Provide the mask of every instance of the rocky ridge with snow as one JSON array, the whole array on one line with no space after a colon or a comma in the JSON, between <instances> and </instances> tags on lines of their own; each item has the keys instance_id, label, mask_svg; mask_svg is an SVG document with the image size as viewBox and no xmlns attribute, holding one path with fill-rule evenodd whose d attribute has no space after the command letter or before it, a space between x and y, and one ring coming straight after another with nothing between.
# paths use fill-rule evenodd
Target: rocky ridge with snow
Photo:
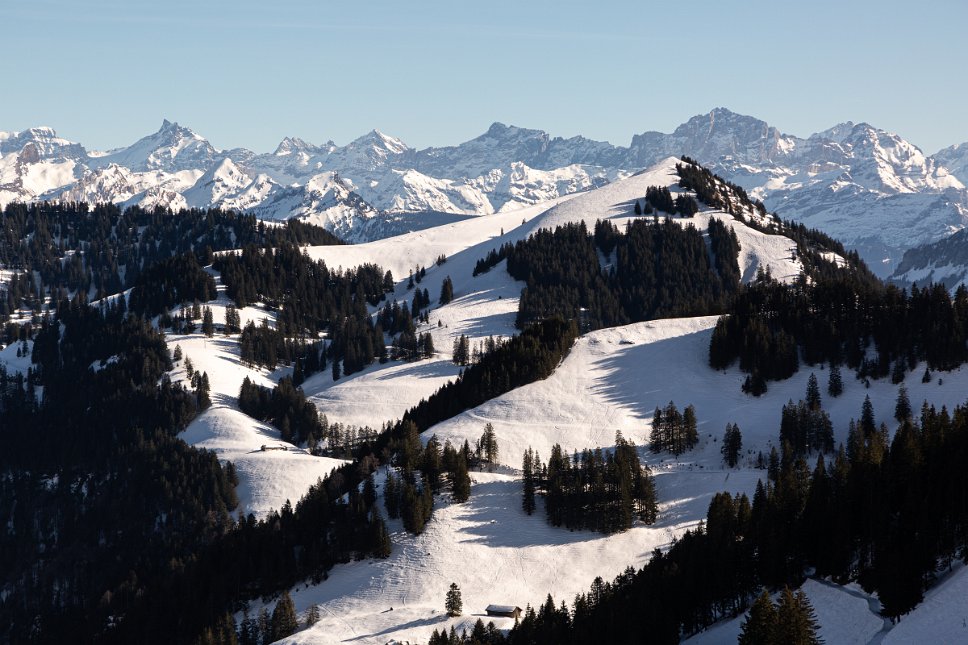
<instances>
[{"instance_id":1,"label":"rocky ridge with snow","mask_svg":"<svg viewBox=\"0 0 968 645\"><path fill-rule=\"evenodd\" d=\"M516 209L603 185L672 156L689 155L744 188L782 216L821 229L857 249L879 275L889 275L906 249L937 241L964 227L968 217L968 144L953 146L929 157L903 138L865 123L843 123L805 138L785 134L761 120L719 108L688 120L671 133L647 132L634 136L628 148L577 137L552 137L543 131L494 123L484 134L460 145L417 150L377 129L341 147L330 141L320 146L287 136L273 152L258 154L245 149L219 150L193 130L166 120L158 131L122 149L97 153L59 137L51 128L35 128L16 133L0 132L0 204L16 200L71 199L176 208L214 206L249 211L270 219L298 217L321 224L355 242L431 226L412 214L486 215Z\"/></svg>"}]
</instances>

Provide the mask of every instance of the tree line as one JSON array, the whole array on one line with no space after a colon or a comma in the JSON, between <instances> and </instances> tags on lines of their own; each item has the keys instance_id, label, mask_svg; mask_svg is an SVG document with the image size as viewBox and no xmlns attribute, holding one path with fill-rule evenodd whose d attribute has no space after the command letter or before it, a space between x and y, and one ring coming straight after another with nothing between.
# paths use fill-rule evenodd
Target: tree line
<instances>
[{"instance_id":1,"label":"tree line","mask_svg":"<svg viewBox=\"0 0 968 645\"><path fill-rule=\"evenodd\" d=\"M968 289L962 286L952 296L942 284L907 290L869 280L862 271L833 268L810 279L803 275L791 285L783 285L764 273L739 290L729 313L718 321L710 342L709 363L715 369L724 369L738 360L740 369L749 375L743 389L757 395L765 391L769 380L782 380L797 372L801 359L809 365L824 363L848 366L860 379L891 377L896 384L920 362L926 362L930 370L952 370L968 361Z\"/></svg>"},{"instance_id":2,"label":"tree line","mask_svg":"<svg viewBox=\"0 0 968 645\"><path fill-rule=\"evenodd\" d=\"M11 202L0 212L0 264L20 275L27 271L36 271L39 279L35 285L32 279L29 286L21 280L6 300L0 299L0 316L7 316L26 299L33 303L50 296L55 303L80 291L96 299L120 292L134 285L143 270L171 257L192 253L204 264L210 264L213 252L254 244L277 245L283 243L323 245L343 244L325 229L291 219L283 225L266 225L252 216L217 209L173 211L162 207L149 209L133 206L123 209L116 205L67 202Z\"/></svg>"}]
</instances>

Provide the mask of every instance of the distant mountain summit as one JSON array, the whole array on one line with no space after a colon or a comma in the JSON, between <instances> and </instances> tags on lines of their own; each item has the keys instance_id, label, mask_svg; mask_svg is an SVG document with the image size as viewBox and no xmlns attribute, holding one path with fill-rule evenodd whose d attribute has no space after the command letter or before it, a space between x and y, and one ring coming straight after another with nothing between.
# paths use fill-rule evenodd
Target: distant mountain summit
<instances>
[{"instance_id":1,"label":"distant mountain summit","mask_svg":"<svg viewBox=\"0 0 968 645\"><path fill-rule=\"evenodd\" d=\"M458 145L417 150L376 129L340 147L331 141L318 145L296 137L285 137L272 153L255 153L245 149L219 150L192 129L166 119L158 130L127 147L105 152L89 152L82 145L59 138L53 129L45 127L0 134L0 204L16 200L80 199L177 208L182 206L236 208L274 219L300 217L319 222L358 241L421 227L420 217L400 215L425 212L486 216L596 187L640 170L670 156L689 155L742 187L787 219L795 219L825 231L859 250L877 272L887 276L907 248L940 240L965 226L968 215L968 144L955 145L930 157L899 136L864 123L845 122L803 138L784 133L760 119L719 108L691 118L670 133L650 131L635 135L627 148L579 137L552 137L544 131L495 122L483 134ZM384 225L362 224L380 218Z\"/></svg>"}]
</instances>

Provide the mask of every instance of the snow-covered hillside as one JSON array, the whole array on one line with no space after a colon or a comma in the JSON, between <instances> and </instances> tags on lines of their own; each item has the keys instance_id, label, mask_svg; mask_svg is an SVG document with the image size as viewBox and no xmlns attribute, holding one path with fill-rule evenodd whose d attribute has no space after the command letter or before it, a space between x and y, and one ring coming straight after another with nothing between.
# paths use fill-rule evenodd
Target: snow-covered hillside
<instances>
[{"instance_id":1,"label":"snow-covered hillside","mask_svg":"<svg viewBox=\"0 0 968 645\"><path fill-rule=\"evenodd\" d=\"M471 627L488 604L537 605L550 593L568 602L599 576L609 580L629 566L637 567L703 518L713 494L722 491L751 493L764 473L754 467L757 454L776 445L782 405L803 398L811 371L825 384L826 369L805 367L788 380L769 384L768 393L755 399L740 391L745 376L735 367L720 372L708 368L708 349L715 316L650 321L595 331L582 336L550 377L507 393L432 427L422 438L475 443L487 422L494 426L499 444L498 472L473 472L470 501L458 505L439 495L434 516L421 536L408 535L398 520L389 523L394 551L389 559L337 565L322 584L301 584L290 591L299 613L318 605L321 622L287 639L293 643L385 643L393 638L424 642L434 629ZM431 333L438 353L426 361L380 363L335 381L327 369L304 382L304 393L331 422L376 428L396 418L460 373L449 356L454 339L463 333L475 341L512 334L522 284L512 279L502 263L474 278L475 262L504 243L521 240L537 230L582 221L590 228L602 218L622 227L649 186L660 185L681 193L672 156L635 175L615 178L603 186L520 209L464 218L399 236L356 245L307 247L310 256L347 269L370 261L391 270L397 282L391 298L408 304L414 293L406 285L410 270L428 269L418 287L431 293L429 321L417 330ZM261 450L282 445L279 431L239 411L236 395L244 377L269 387L291 371L288 367L269 372L241 365L237 338L217 333L210 339L199 333L168 336L169 346L184 353L172 377L185 380L187 360L210 377L212 404L181 436L190 444L215 451L220 459L232 461L239 477L240 512L261 516L301 497L311 485L343 461L312 456L302 446L285 445L286 450ZM640 456L654 471L661 510L658 523L610 536L550 527L544 520L542 502L533 517L522 512L520 468L523 451L532 446L545 460L556 443L568 451L614 446L617 432L639 445ZM811 580L804 588L816 606L827 642L869 642L884 635L885 622L870 611L873 601L858 591ZM713 217L732 225L741 246L739 261L744 281L766 267L779 279L792 280L801 270L794 242L785 236L760 233L725 212L703 207L694 217L671 220L704 231ZM646 450L654 409L670 402L696 406L700 437L698 448L677 458ZM867 386L845 374L845 392L838 399L823 398L838 442L845 440L848 420L859 416L863 397L870 395L878 421L891 419L898 387L883 379ZM905 381L912 402L952 406L962 403L968 387L968 370L960 369L924 384L916 367ZM956 620L938 621L929 617L951 607L963 587L960 571L931 593L926 603L906 619L946 638L958 635ZM199 176L192 189L223 198L256 181L231 157L223 157L215 171ZM350 200L354 185L334 172L320 171L310 181L320 200ZM720 444L726 423L738 423L743 435L743 456L738 469L723 469ZM701 643L734 642L742 618L715 626L695 639ZM443 614L443 597L452 581L462 587L465 615L451 620ZM11 371L25 371L30 364L14 344L0 352L0 361ZM211 303L216 325L222 324L229 301L219 283L217 299ZM444 278L453 280L454 300L443 307L436 304ZM266 308L241 309L242 323L274 317ZM131 178L165 170L127 171L111 164L102 168ZM886 636L905 643L905 621ZM273 183L270 192L284 196L289 189ZM511 627L511 620L497 620L499 627ZM385 471L376 478L381 491Z\"/></svg>"},{"instance_id":2,"label":"snow-covered hillside","mask_svg":"<svg viewBox=\"0 0 968 645\"><path fill-rule=\"evenodd\" d=\"M964 229L946 238L934 243L917 247L906 251L901 262L889 279L896 284L907 287L914 285L923 286L930 283L941 283L953 290L959 286L968 284L968 229Z\"/></svg>"},{"instance_id":3,"label":"snow-covered hillside","mask_svg":"<svg viewBox=\"0 0 968 645\"><path fill-rule=\"evenodd\" d=\"M310 604L320 604L322 619L319 625L290 639L294 643L337 643L349 638L361 643L384 643L393 638L423 641L435 627L471 625L488 603L539 604L549 591L566 600L585 589L595 576L612 577L628 565L641 566L653 547L663 545L702 518L713 494L721 490L750 493L763 472L749 467L754 455L776 443L782 404L803 397L811 370L804 369L787 381L771 384L768 393L757 400L741 393L742 374L736 369L716 373L707 367L708 343L715 317L656 321L597 331L581 338L565 361L549 379L520 388L432 428L428 433L453 442L476 441L487 421L495 425L504 472L475 474L469 503L455 506L442 499L425 534L414 538L395 525L392 558L337 567L323 584L293 590L297 609L304 612ZM660 523L609 537L548 527L540 512L530 518L521 512L521 482L512 469L520 466L522 450L532 445L546 459L554 442L569 450L613 445L616 430L637 443L656 474L660 505ZM670 401L696 405L701 439L698 449L676 460L644 450L653 409ZM881 629L883 622L870 614L867 604L819 587L809 591L823 620L831 620L828 642L842 642L833 635L858 633L857 642ZM868 388L848 377L844 394L837 399L824 398L839 442L845 438L848 419L859 417L862 398L870 394L878 420L891 419L897 388L884 380ZM923 384L915 376L906 382L912 401L927 400L951 406L961 401L968 386L968 371L944 374L944 383ZM737 422L743 433L745 460L741 469L723 470L718 444L726 422ZM444 595L451 581L462 586L466 617L448 620L442 613ZM387 373L380 394L388 398L411 396L412 376ZM832 597L824 605L818 596L824 592ZM826 372L815 369L822 382ZM324 401L321 409L334 410Z\"/></svg>"},{"instance_id":4,"label":"snow-covered hillside","mask_svg":"<svg viewBox=\"0 0 968 645\"><path fill-rule=\"evenodd\" d=\"M279 511L287 500L295 504L316 481L344 462L340 460L313 456L303 448L283 442L277 429L248 417L239 410L237 397L244 377L257 384L272 387L281 377L291 373L291 368L281 368L273 374L241 365L238 337L218 334L209 339L200 333L169 335L167 339L171 352L180 347L184 357L177 365L172 380L187 380L186 361L191 360L195 370L209 374L212 406L200 414L181 435L188 444L213 451L221 460L232 461L240 482L236 490L241 504L235 513L252 514L260 518L273 509ZM216 325L224 325L226 307L230 302L219 284L219 299L206 305L211 307ZM256 307L248 307L239 311L242 324L252 321L272 320L272 314ZM263 446L286 449L282 450L262 450Z\"/></svg>"},{"instance_id":5,"label":"snow-covered hillside","mask_svg":"<svg viewBox=\"0 0 968 645\"><path fill-rule=\"evenodd\" d=\"M403 213L440 213L482 215L520 208L603 185L672 156L689 155L747 189L786 219L798 219L858 249L877 274L889 275L907 248L939 240L964 226L968 213L965 145L954 146L929 157L901 137L864 123L845 122L805 138L787 134L756 118L719 108L689 119L670 134L650 131L633 137L628 148L578 137L554 139L542 131L495 123L483 135L455 146L414 150L400 140L375 130L340 147L331 141L318 146L295 137L286 137L272 153L259 154L245 149L220 151L192 129L165 120L160 129L127 147L107 152L89 152L82 146L60 138L48 127L14 133L0 132L0 204L19 199L82 199L152 206L213 206L249 210L268 220L297 216L323 225L353 241L371 240L425 227L412 216L406 228L393 216ZM334 191L319 185L321 181L345 188Z\"/></svg>"}]
</instances>

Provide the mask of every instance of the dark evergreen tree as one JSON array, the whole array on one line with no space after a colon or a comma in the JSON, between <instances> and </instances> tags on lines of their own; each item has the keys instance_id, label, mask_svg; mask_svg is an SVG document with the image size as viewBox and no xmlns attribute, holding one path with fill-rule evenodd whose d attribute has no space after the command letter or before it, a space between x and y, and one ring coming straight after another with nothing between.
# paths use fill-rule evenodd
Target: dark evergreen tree
<instances>
[{"instance_id":1,"label":"dark evergreen tree","mask_svg":"<svg viewBox=\"0 0 968 645\"><path fill-rule=\"evenodd\" d=\"M841 371L839 365L835 363L831 364L828 379L828 394L833 398L839 397L843 392L843 385Z\"/></svg>"},{"instance_id":2,"label":"dark evergreen tree","mask_svg":"<svg viewBox=\"0 0 968 645\"><path fill-rule=\"evenodd\" d=\"M439 301L440 306L449 304L454 299L453 284L449 275L443 279Z\"/></svg>"},{"instance_id":3,"label":"dark evergreen tree","mask_svg":"<svg viewBox=\"0 0 968 645\"><path fill-rule=\"evenodd\" d=\"M777 610L777 622L776 643L786 643L800 645L818 645L823 642L817 635L818 626L812 606L804 593L800 590L795 595L787 586L781 594Z\"/></svg>"},{"instance_id":4,"label":"dark evergreen tree","mask_svg":"<svg viewBox=\"0 0 968 645\"><path fill-rule=\"evenodd\" d=\"M779 645L778 634L778 623L777 610L767 591L763 590L751 607L743 624L738 641L739 645Z\"/></svg>"},{"instance_id":5,"label":"dark evergreen tree","mask_svg":"<svg viewBox=\"0 0 968 645\"><path fill-rule=\"evenodd\" d=\"M278 600L272 613L270 631L272 637L266 640L272 641L279 640L295 633L299 627L294 605L288 591L284 591L279 600Z\"/></svg>"},{"instance_id":6,"label":"dark evergreen tree","mask_svg":"<svg viewBox=\"0 0 968 645\"><path fill-rule=\"evenodd\" d=\"M461 593L460 589L456 583L451 583L445 599L445 610L448 616L455 617L461 615L463 610L462 603Z\"/></svg>"},{"instance_id":7,"label":"dark evergreen tree","mask_svg":"<svg viewBox=\"0 0 968 645\"><path fill-rule=\"evenodd\" d=\"M523 478L523 497L522 506L525 513L531 516L536 508L535 494L536 490L535 477L535 464L539 462L537 456L530 447L524 452L522 468Z\"/></svg>"},{"instance_id":8,"label":"dark evergreen tree","mask_svg":"<svg viewBox=\"0 0 968 645\"><path fill-rule=\"evenodd\" d=\"M721 450L723 455L724 460L728 467L732 468L736 466L738 462L742 447L742 437L738 425L734 424L727 424L725 431Z\"/></svg>"},{"instance_id":9,"label":"dark evergreen tree","mask_svg":"<svg viewBox=\"0 0 968 645\"><path fill-rule=\"evenodd\" d=\"M213 313L210 307L206 306L203 310L203 320L201 330L204 335L210 338L214 336L215 329L214 324Z\"/></svg>"},{"instance_id":10,"label":"dark evergreen tree","mask_svg":"<svg viewBox=\"0 0 968 645\"><path fill-rule=\"evenodd\" d=\"M895 418L899 423L911 419L913 412L908 396L907 389L904 385L901 385L898 390L895 408Z\"/></svg>"},{"instance_id":11,"label":"dark evergreen tree","mask_svg":"<svg viewBox=\"0 0 968 645\"><path fill-rule=\"evenodd\" d=\"M811 373L807 385L805 401L809 410L814 411L820 410L822 406L820 391L817 379L814 373Z\"/></svg>"},{"instance_id":12,"label":"dark evergreen tree","mask_svg":"<svg viewBox=\"0 0 968 645\"><path fill-rule=\"evenodd\" d=\"M467 451L459 451L457 455L456 466L452 476L452 496L455 502L460 503L466 502L469 498L470 494L471 484L468 468L467 457Z\"/></svg>"}]
</instances>

